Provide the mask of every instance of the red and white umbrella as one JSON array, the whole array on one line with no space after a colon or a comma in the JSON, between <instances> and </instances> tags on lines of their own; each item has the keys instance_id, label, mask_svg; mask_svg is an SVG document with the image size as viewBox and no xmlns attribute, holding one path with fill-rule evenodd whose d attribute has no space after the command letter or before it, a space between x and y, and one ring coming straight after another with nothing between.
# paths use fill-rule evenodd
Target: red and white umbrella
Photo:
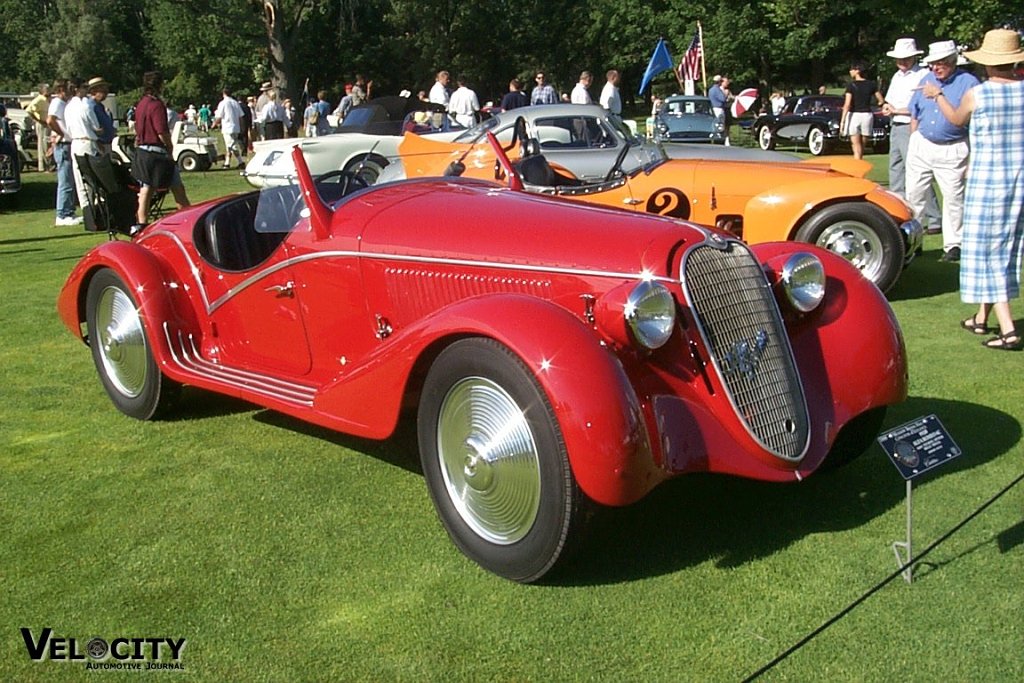
<instances>
[{"instance_id":1,"label":"red and white umbrella","mask_svg":"<svg viewBox=\"0 0 1024 683\"><path fill-rule=\"evenodd\" d=\"M738 93L734 99L731 108L731 113L734 118L739 118L751 108L759 96L757 88L747 88Z\"/></svg>"}]
</instances>

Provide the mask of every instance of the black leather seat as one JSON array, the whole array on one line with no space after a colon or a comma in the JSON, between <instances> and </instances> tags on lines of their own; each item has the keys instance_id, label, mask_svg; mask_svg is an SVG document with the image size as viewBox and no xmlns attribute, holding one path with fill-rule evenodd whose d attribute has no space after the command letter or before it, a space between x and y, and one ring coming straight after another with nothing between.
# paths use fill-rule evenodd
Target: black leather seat
<instances>
[{"instance_id":1,"label":"black leather seat","mask_svg":"<svg viewBox=\"0 0 1024 683\"><path fill-rule=\"evenodd\" d=\"M267 260L284 240L288 231L262 232L256 230L257 207L262 217L268 204L260 205L260 192L249 194L214 208L197 224L193 238L197 250L205 261L222 270L238 272L252 269Z\"/></svg>"}]
</instances>

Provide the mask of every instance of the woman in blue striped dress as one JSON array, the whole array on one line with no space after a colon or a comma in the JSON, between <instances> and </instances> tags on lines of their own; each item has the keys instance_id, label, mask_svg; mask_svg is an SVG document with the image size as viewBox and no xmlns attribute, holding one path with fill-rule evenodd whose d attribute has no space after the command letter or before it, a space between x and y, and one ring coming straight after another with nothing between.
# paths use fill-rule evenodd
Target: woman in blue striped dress
<instances>
[{"instance_id":1,"label":"woman in blue striped dress","mask_svg":"<svg viewBox=\"0 0 1024 683\"><path fill-rule=\"evenodd\" d=\"M970 60L985 66L988 79L965 95L955 110L943 95L941 88L931 84L923 85L923 94L936 100L944 116L952 123L963 126L970 122L970 155L965 198L960 284L962 302L979 304L977 314L961 322L961 327L978 335L989 334L988 317L994 310L998 323L998 334L982 343L988 348L1002 350L1024 349L1024 341L1016 329L1008 301L1020 297L1020 281L1024 249L1024 82L1015 74L1014 65L1024 60L1018 33L1005 28L986 32L981 49L964 53Z\"/></svg>"}]
</instances>

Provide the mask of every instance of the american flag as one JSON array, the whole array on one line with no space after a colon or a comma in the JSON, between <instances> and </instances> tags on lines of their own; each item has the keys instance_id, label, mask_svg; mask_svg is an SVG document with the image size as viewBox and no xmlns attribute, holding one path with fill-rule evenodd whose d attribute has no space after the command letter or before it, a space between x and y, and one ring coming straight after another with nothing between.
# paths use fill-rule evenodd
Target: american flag
<instances>
[{"instance_id":1,"label":"american flag","mask_svg":"<svg viewBox=\"0 0 1024 683\"><path fill-rule=\"evenodd\" d=\"M678 76L681 81L699 81L701 72L702 48L699 32L695 33L677 69Z\"/></svg>"}]
</instances>

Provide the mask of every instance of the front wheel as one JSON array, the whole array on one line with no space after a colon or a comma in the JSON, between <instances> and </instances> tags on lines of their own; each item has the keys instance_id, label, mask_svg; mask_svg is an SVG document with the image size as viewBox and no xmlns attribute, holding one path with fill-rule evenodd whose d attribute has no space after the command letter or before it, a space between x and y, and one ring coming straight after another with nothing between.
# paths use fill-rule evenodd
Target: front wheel
<instances>
[{"instance_id":1,"label":"front wheel","mask_svg":"<svg viewBox=\"0 0 1024 683\"><path fill-rule=\"evenodd\" d=\"M819 156L825 154L828 148L825 132L820 128L815 127L810 129L807 138L807 145L812 155Z\"/></svg>"},{"instance_id":2,"label":"front wheel","mask_svg":"<svg viewBox=\"0 0 1024 683\"><path fill-rule=\"evenodd\" d=\"M200 162L197 154L189 150L185 150L179 155L177 163L180 170L188 172L198 171Z\"/></svg>"},{"instance_id":3,"label":"front wheel","mask_svg":"<svg viewBox=\"0 0 1024 683\"><path fill-rule=\"evenodd\" d=\"M814 244L840 255L860 270L864 276L870 280L884 292L893 286L901 273L904 260L904 244L899 229L894 220L877 207L867 202L845 202L824 208L812 215L796 233L795 240Z\"/></svg>"},{"instance_id":4,"label":"front wheel","mask_svg":"<svg viewBox=\"0 0 1024 683\"><path fill-rule=\"evenodd\" d=\"M349 172L354 175L367 186L375 184L381 173L388 164L388 160L374 156L366 156L358 160L349 163L344 170Z\"/></svg>"},{"instance_id":5,"label":"front wheel","mask_svg":"<svg viewBox=\"0 0 1024 683\"><path fill-rule=\"evenodd\" d=\"M426 378L418 415L419 448L426 482L437 512L452 539L462 552L486 569L511 580L527 583L539 580L567 556L583 533L586 501L573 476L559 426L550 403L530 371L513 352L491 339L473 338L456 341L438 356Z\"/></svg>"},{"instance_id":6,"label":"front wheel","mask_svg":"<svg viewBox=\"0 0 1024 683\"><path fill-rule=\"evenodd\" d=\"M141 319L138 306L124 282L110 268L99 271L90 281L87 292L86 313L88 337L94 361L104 387L116 407L125 414L141 420L148 420L168 404L180 387L160 373L152 353L152 349Z\"/></svg>"},{"instance_id":7,"label":"front wheel","mask_svg":"<svg viewBox=\"0 0 1024 683\"><path fill-rule=\"evenodd\" d=\"M758 130L757 137L759 146L762 150L769 151L774 149L776 145L776 141L768 125L764 125Z\"/></svg>"}]
</instances>

